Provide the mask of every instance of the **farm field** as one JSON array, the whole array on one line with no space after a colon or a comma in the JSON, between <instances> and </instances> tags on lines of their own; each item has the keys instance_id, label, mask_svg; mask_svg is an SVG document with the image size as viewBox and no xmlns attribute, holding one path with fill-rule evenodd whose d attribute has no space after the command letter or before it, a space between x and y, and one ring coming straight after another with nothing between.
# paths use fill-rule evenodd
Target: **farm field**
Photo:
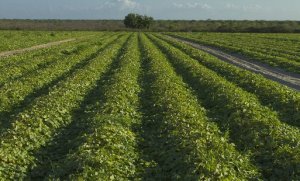
<instances>
[{"instance_id":1,"label":"farm field","mask_svg":"<svg viewBox=\"0 0 300 181\"><path fill-rule=\"evenodd\" d=\"M86 36L94 33L85 32L59 31L61 32L51 31L53 32L37 31L15 31L1 30L0 33L0 38L1 42L0 47L0 52L24 48L32 46L61 40L74 38L82 36Z\"/></svg>"},{"instance_id":2,"label":"farm field","mask_svg":"<svg viewBox=\"0 0 300 181\"><path fill-rule=\"evenodd\" d=\"M300 180L300 96L299 92L262 76L220 60L216 57L166 35L185 38L195 42L220 48L229 51L239 52L258 61L295 73L300 73L299 64L299 56L300 38L295 34L238 34L194 33L145 33L115 32L56 32L53 38L49 37L49 32L38 32L38 38L32 31L22 39L22 32L12 32L19 35L8 37L9 31L0 31L0 39L6 36L4 43L0 47L0 52L76 37L85 37L61 44L7 57L0 57L0 180ZM23 45L26 36L32 37ZM18 43L14 44L14 39L18 39Z\"/></svg>"},{"instance_id":3,"label":"farm field","mask_svg":"<svg viewBox=\"0 0 300 181\"><path fill-rule=\"evenodd\" d=\"M300 38L299 34L270 34L240 33L176 33L174 34L170 33L175 36L183 37L188 39L202 44L209 45L220 48L226 50L230 52L238 53L244 55L272 66L280 68L290 72L300 73Z\"/></svg>"}]
</instances>

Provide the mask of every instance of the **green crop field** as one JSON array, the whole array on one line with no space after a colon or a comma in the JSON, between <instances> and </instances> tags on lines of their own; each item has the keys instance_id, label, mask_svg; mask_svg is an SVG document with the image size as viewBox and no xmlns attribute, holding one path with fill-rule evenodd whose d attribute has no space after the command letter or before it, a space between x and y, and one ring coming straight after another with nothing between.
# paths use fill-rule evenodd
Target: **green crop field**
<instances>
[{"instance_id":1,"label":"green crop field","mask_svg":"<svg viewBox=\"0 0 300 181\"><path fill-rule=\"evenodd\" d=\"M299 92L263 76L225 62L214 56L170 37L179 37L193 42L218 48L228 52L233 52L267 65L293 73L300 73L300 38L298 34L179 33L105 32L50 32L0 31L0 52L25 48L41 44L73 38L75 40L10 56L0 56L0 180L229 180L300 180L300 96Z\"/></svg>"},{"instance_id":2,"label":"green crop field","mask_svg":"<svg viewBox=\"0 0 300 181\"><path fill-rule=\"evenodd\" d=\"M267 64L284 69L291 72L300 73L300 38L299 34L268 34L234 33L175 33L171 34L179 37L183 37L202 44L211 45L219 48L238 53L243 54Z\"/></svg>"},{"instance_id":3,"label":"green crop field","mask_svg":"<svg viewBox=\"0 0 300 181\"><path fill-rule=\"evenodd\" d=\"M0 38L1 42L0 47L0 52L5 51L17 49L24 48L31 46L38 45L44 43L48 43L50 42L62 40L70 38L74 38L82 36L87 36L92 34L94 33L86 32L72 32L64 31L58 32L52 31L54 32L36 31L0 31Z\"/></svg>"}]
</instances>

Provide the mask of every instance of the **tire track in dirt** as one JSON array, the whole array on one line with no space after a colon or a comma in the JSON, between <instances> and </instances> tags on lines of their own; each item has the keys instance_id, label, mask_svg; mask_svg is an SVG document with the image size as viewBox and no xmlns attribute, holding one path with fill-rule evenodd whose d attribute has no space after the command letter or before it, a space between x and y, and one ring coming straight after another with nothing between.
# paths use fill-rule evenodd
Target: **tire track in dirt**
<instances>
[{"instance_id":1,"label":"tire track in dirt","mask_svg":"<svg viewBox=\"0 0 300 181\"><path fill-rule=\"evenodd\" d=\"M255 73L260 74L269 79L275 81L279 83L287 86L298 91L300 91L300 75L295 73L287 72L281 69L275 68L265 64L251 60L248 58L244 56L231 53L224 52L223 50L213 47L200 44L196 43L193 42L184 38L180 38L166 35L169 37L177 40L187 44L195 48L199 49L208 53L220 59L221 60L234 65L241 68L248 70Z\"/></svg>"},{"instance_id":2,"label":"tire track in dirt","mask_svg":"<svg viewBox=\"0 0 300 181\"><path fill-rule=\"evenodd\" d=\"M13 55L20 54L26 52L35 50L40 49L47 48L53 46L58 45L69 42L77 40L76 38L70 38L72 39L67 39L59 41L47 43L45 44L36 45L31 47L20 49L8 51L0 52L0 58L5 57L11 56Z\"/></svg>"}]
</instances>

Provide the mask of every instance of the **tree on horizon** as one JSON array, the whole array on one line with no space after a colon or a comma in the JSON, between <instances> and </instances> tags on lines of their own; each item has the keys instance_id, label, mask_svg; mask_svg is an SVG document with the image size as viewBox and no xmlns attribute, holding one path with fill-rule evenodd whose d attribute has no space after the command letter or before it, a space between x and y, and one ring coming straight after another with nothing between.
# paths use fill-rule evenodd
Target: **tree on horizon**
<instances>
[{"instance_id":1,"label":"tree on horizon","mask_svg":"<svg viewBox=\"0 0 300 181\"><path fill-rule=\"evenodd\" d=\"M154 20L153 18L149 16L136 14L135 13L131 13L127 15L124 20L124 23L127 28L140 29L149 29Z\"/></svg>"}]
</instances>

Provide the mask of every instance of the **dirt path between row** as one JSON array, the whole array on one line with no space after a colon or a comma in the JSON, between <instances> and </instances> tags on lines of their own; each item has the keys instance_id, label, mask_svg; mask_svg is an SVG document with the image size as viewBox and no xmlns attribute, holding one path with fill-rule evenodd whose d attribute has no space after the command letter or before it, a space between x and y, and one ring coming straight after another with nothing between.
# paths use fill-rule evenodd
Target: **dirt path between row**
<instances>
[{"instance_id":1,"label":"dirt path between row","mask_svg":"<svg viewBox=\"0 0 300 181\"><path fill-rule=\"evenodd\" d=\"M31 51L39 49L47 48L53 46L58 45L69 42L74 41L77 39L75 38L70 38L72 39L67 39L59 41L47 43L46 44L42 44L26 48L22 49L15 50L9 51L0 52L0 58L3 57L11 56L14 55L23 53L29 51Z\"/></svg>"},{"instance_id":2,"label":"dirt path between row","mask_svg":"<svg viewBox=\"0 0 300 181\"><path fill-rule=\"evenodd\" d=\"M223 61L230 63L236 66L262 75L267 78L280 83L298 91L300 91L300 75L298 74L287 72L281 69L275 68L265 64L263 64L259 62L251 60L248 58L244 56L238 55L233 53L229 53L225 52L220 49L214 47L198 44L183 38L174 37L172 36L167 36L172 38L192 46L193 47L204 51L218 58Z\"/></svg>"}]
</instances>

